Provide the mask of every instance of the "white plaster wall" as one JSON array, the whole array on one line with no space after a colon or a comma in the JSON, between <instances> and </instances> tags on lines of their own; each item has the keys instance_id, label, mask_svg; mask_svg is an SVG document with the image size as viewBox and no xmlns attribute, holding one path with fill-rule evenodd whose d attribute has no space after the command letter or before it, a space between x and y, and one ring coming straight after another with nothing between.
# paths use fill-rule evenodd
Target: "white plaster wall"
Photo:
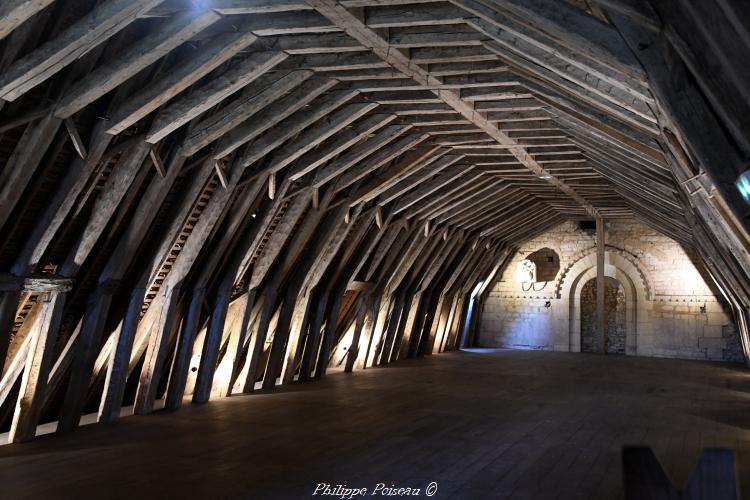
<instances>
[{"instance_id":1,"label":"white plaster wall","mask_svg":"<svg viewBox=\"0 0 750 500\"><path fill-rule=\"evenodd\" d=\"M609 221L606 234L608 271L620 281L629 279L637 299L630 298L629 308L635 307L635 320L628 330L628 354L714 360L740 361L739 344L732 319L678 243L633 220ZM576 326L580 324L580 307L560 287L569 286L576 277L568 275L589 268L595 261L595 237L579 230L574 222L566 222L543 235L527 242L518 251L485 302L481 321L480 342L483 346L569 351L579 350L580 342ZM538 283L531 289L522 286L516 276L517 265L531 253L545 247L555 250L560 258L560 270L554 282ZM616 268L617 262L624 263L629 269ZM701 313L700 308L705 305L707 313Z\"/></svg>"}]
</instances>

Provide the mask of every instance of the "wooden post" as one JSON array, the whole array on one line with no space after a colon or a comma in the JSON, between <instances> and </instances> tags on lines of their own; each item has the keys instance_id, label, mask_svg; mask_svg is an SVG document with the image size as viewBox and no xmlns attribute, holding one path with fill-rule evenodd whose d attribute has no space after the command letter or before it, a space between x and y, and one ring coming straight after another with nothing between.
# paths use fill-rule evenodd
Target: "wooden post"
<instances>
[{"instance_id":1,"label":"wooden post","mask_svg":"<svg viewBox=\"0 0 750 500\"><path fill-rule=\"evenodd\" d=\"M103 392L98 415L98 422L112 422L119 418L129 366L131 352L140 317L141 309L146 292L145 285L141 285L133 290L121 328L115 334L109 360Z\"/></svg>"},{"instance_id":2,"label":"wooden post","mask_svg":"<svg viewBox=\"0 0 750 500\"><path fill-rule=\"evenodd\" d=\"M141 373L135 402L134 413L140 415L144 415L152 412L162 368L167 354L167 347L176 322L176 318L178 314L177 305L180 295L180 285L172 287L167 287L162 291L164 298L160 304L162 308L159 312L159 318L152 327L148 341L148 348Z\"/></svg>"},{"instance_id":3,"label":"wooden post","mask_svg":"<svg viewBox=\"0 0 750 500\"><path fill-rule=\"evenodd\" d=\"M362 339L360 344L362 348L358 354L355 368L362 369L367 368L367 364L371 350L373 346L373 335L375 324L376 315L379 310L380 300L380 295L371 295L366 306L365 317L362 334Z\"/></svg>"},{"instance_id":4,"label":"wooden post","mask_svg":"<svg viewBox=\"0 0 750 500\"><path fill-rule=\"evenodd\" d=\"M321 339L322 341L321 331L325 318L325 314L329 301L330 296L336 292L335 288L329 288L317 296L317 306L309 330L308 338L305 344L300 370L299 381L307 381L312 377L315 366L315 362L321 349Z\"/></svg>"},{"instance_id":5,"label":"wooden post","mask_svg":"<svg viewBox=\"0 0 750 500\"><path fill-rule=\"evenodd\" d=\"M283 361L285 350L289 336L290 325L301 283L301 277L298 275L292 278L286 285L286 293L282 303L280 312L268 358L262 383L262 388L266 391L275 387L277 378L281 375ZM306 264L302 264L300 270L304 268Z\"/></svg>"},{"instance_id":6,"label":"wooden post","mask_svg":"<svg viewBox=\"0 0 750 500\"><path fill-rule=\"evenodd\" d=\"M112 299L112 290L97 290L87 306L83 319L82 332L79 336L75 361L67 387L65 401L63 405L58 423L57 432L65 432L73 430L78 426L85 401L84 397L99 347L100 333L104 329L104 325Z\"/></svg>"},{"instance_id":7,"label":"wooden post","mask_svg":"<svg viewBox=\"0 0 750 500\"><path fill-rule=\"evenodd\" d=\"M20 298L20 291L0 292L0 374L1 374L10 343L11 333L16 315L17 308Z\"/></svg>"},{"instance_id":8,"label":"wooden post","mask_svg":"<svg viewBox=\"0 0 750 500\"><path fill-rule=\"evenodd\" d=\"M247 359L247 374L243 389L244 394L254 392L255 382L266 339L273 314L274 313L277 300L277 292L276 287L266 289L264 296L263 306L261 310L256 334L254 334L248 347Z\"/></svg>"},{"instance_id":9,"label":"wooden post","mask_svg":"<svg viewBox=\"0 0 750 500\"><path fill-rule=\"evenodd\" d=\"M166 396L165 407L172 410L177 409L182 405L188 376L188 370L196 336L200 328L200 322L203 302L205 297L205 288L195 288L192 293L191 302L178 339Z\"/></svg>"},{"instance_id":10,"label":"wooden post","mask_svg":"<svg viewBox=\"0 0 750 500\"><path fill-rule=\"evenodd\" d=\"M359 346L361 334L364 326L369 298L363 295L367 292L364 292L362 296L359 297L359 301L355 325L355 329L353 333L351 343L348 350L345 366L345 371L350 372L352 371L359 352Z\"/></svg>"},{"instance_id":11,"label":"wooden post","mask_svg":"<svg viewBox=\"0 0 750 500\"><path fill-rule=\"evenodd\" d=\"M222 290L217 297L215 307L209 322L207 334L205 339L197 378L192 400L195 403L199 404L207 402L210 396L212 387L215 369L217 364L218 354L223 332L228 309L231 290Z\"/></svg>"},{"instance_id":12,"label":"wooden post","mask_svg":"<svg viewBox=\"0 0 750 500\"><path fill-rule=\"evenodd\" d=\"M315 378L324 378L326 375L331 350L334 340L333 338L336 332L337 320L343 298L343 294L336 294L325 322L325 326L322 338L322 343L318 357L317 366L315 370Z\"/></svg>"},{"instance_id":13,"label":"wooden post","mask_svg":"<svg viewBox=\"0 0 750 500\"><path fill-rule=\"evenodd\" d=\"M9 442L15 443L32 440L36 434L36 429L41 413L46 391L47 380L53 363L53 355L57 334L57 330L52 326L60 323L65 303L66 293L62 292L47 292L45 295L42 316L35 326L29 350L18 400L9 435Z\"/></svg>"},{"instance_id":14,"label":"wooden post","mask_svg":"<svg viewBox=\"0 0 750 500\"><path fill-rule=\"evenodd\" d=\"M229 369L229 376L224 379L219 380L217 390L220 397L229 397L232 393L235 381L241 369L240 360L240 355L244 348L246 339L248 338L251 321L254 315L257 315L259 309L255 300L256 289L247 292L237 299L242 310L240 321L240 325L236 332L232 332L227 347L224 357L231 366Z\"/></svg>"},{"instance_id":15,"label":"wooden post","mask_svg":"<svg viewBox=\"0 0 750 500\"><path fill-rule=\"evenodd\" d=\"M601 348L603 353L607 353L607 342L608 342L605 324L605 278L604 273L605 251L605 225L604 221L601 217L597 217L596 224L597 264L596 269L596 320L597 330L602 343Z\"/></svg>"}]
</instances>

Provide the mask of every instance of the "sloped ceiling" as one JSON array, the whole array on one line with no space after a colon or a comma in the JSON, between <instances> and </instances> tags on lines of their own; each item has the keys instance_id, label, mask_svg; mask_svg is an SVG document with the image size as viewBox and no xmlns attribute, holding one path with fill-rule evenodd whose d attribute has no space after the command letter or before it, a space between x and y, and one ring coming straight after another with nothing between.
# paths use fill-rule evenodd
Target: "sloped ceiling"
<instances>
[{"instance_id":1,"label":"sloped ceiling","mask_svg":"<svg viewBox=\"0 0 750 500\"><path fill-rule=\"evenodd\" d=\"M733 185L750 158L750 15L745 7L723 0L8 0L0 6L0 267L7 283L44 276L66 289L56 328L59 355L76 335L87 335L84 311L100 296L116 294L94 327L80 377L92 383L108 369L101 330L113 331L129 309L140 312L131 370L145 351L138 398L150 412L172 325L160 324L153 311L179 311L198 303L188 321L205 322L206 310L249 291L265 298L250 310L269 323L287 293L317 293L325 315L342 298L325 295L362 281L390 293L409 283L416 291L440 282L444 289L465 294L509 249L567 219L635 217L676 240L697 256L724 292L741 325L750 304L748 214ZM8 365L23 351L24 326L37 308L35 289L26 285L21 296L5 297L0 354L8 349ZM283 366L295 366L296 335L267 354ZM78 394L67 418L76 422L84 403ZM15 380L6 369L5 398ZM310 305L297 303L307 323ZM304 253L307 273L297 271Z\"/></svg>"}]
</instances>

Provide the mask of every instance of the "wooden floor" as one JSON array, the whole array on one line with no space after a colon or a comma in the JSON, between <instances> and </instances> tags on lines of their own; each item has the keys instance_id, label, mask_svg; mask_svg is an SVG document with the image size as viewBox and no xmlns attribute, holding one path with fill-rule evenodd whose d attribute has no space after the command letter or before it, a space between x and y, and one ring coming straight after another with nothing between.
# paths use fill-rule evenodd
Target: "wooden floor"
<instances>
[{"instance_id":1,"label":"wooden floor","mask_svg":"<svg viewBox=\"0 0 750 500\"><path fill-rule=\"evenodd\" d=\"M205 498L290 499L311 497L318 483L343 484L372 489L378 484L423 488L433 480L438 486L436 498L578 498L605 499L621 497L620 447L624 444L651 445L675 482L684 483L702 447L729 447L737 450L743 491L747 498L750 473L750 372L736 365L670 360L522 351L454 352L349 375L334 374L324 381L246 397L236 397L173 413L160 412L148 417L129 417L112 426L90 425L69 436L43 436L33 443L0 447L0 498Z\"/></svg>"}]
</instances>

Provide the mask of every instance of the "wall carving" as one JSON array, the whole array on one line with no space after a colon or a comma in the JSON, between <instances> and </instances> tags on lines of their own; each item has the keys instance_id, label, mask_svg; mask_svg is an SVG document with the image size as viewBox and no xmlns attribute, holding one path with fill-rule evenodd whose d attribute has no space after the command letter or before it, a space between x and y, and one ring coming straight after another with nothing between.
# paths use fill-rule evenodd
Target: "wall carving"
<instances>
[{"instance_id":1,"label":"wall carving","mask_svg":"<svg viewBox=\"0 0 750 500\"><path fill-rule=\"evenodd\" d=\"M742 361L733 320L721 298L707 285L689 257L676 242L635 221L619 220L608 223L606 236L605 275L620 282L625 296L625 353L632 355L735 361ZM480 334L480 344L489 346L578 352L581 348L581 291L586 282L596 277L596 253L594 237L582 231L573 222L566 222L523 245L493 288L484 305ZM555 278L542 288L529 289L517 281L516 264L543 249L550 249L559 256L560 268Z\"/></svg>"}]
</instances>

